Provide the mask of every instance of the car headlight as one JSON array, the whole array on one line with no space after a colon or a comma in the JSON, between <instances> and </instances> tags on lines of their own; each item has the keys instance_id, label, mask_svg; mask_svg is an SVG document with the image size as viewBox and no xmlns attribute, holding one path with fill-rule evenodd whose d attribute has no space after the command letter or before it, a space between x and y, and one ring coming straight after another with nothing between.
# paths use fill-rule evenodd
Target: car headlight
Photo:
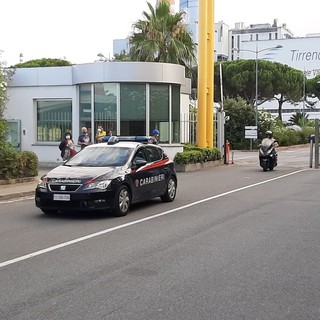
<instances>
[{"instance_id":1,"label":"car headlight","mask_svg":"<svg viewBox=\"0 0 320 320\"><path fill-rule=\"evenodd\" d=\"M85 190L99 189L100 190L106 190L109 185L111 182L111 180L104 180L102 181L92 181L85 186L84 189Z\"/></svg>"},{"instance_id":2,"label":"car headlight","mask_svg":"<svg viewBox=\"0 0 320 320\"><path fill-rule=\"evenodd\" d=\"M47 187L48 178L45 176L44 177L40 177L42 178L38 181L38 183L37 187L40 188L46 189Z\"/></svg>"}]
</instances>

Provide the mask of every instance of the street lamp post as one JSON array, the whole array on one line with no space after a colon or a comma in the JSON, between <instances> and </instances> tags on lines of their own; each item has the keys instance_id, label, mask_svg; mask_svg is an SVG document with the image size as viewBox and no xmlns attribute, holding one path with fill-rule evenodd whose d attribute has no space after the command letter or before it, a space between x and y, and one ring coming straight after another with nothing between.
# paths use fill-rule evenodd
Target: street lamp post
<instances>
[{"instance_id":1,"label":"street lamp post","mask_svg":"<svg viewBox=\"0 0 320 320\"><path fill-rule=\"evenodd\" d=\"M239 52L244 51L255 53L255 107L255 125L258 130L258 67L259 53L266 51L275 49L279 49L283 47L282 45L278 45L274 47L265 48L260 50L258 50L258 43L256 43L256 50L241 49L237 48L233 48L233 51Z\"/></svg>"}]
</instances>

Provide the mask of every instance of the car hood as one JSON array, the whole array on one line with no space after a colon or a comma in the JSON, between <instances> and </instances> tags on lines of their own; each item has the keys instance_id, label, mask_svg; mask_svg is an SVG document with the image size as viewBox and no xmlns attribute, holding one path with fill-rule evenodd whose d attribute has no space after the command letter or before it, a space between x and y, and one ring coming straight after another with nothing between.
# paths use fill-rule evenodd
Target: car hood
<instances>
[{"instance_id":1,"label":"car hood","mask_svg":"<svg viewBox=\"0 0 320 320\"><path fill-rule=\"evenodd\" d=\"M123 167L116 167L118 168L110 167L80 167L76 166L72 167L66 166L60 166L48 172L46 175L48 182L55 183L80 183L86 181L90 179L95 179L103 175L105 179L112 179L123 172Z\"/></svg>"}]
</instances>

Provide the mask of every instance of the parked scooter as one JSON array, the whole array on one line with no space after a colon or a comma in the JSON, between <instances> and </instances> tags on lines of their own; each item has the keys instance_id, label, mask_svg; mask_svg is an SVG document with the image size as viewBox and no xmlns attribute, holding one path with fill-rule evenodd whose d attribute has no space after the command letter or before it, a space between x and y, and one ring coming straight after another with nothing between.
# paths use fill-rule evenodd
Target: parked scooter
<instances>
[{"instance_id":1,"label":"parked scooter","mask_svg":"<svg viewBox=\"0 0 320 320\"><path fill-rule=\"evenodd\" d=\"M266 134L266 138L263 139L259 149L259 154L260 166L262 167L265 172L269 170L272 171L277 165L277 160L278 156L275 148L279 145L277 143L272 137L272 132L267 130Z\"/></svg>"}]
</instances>

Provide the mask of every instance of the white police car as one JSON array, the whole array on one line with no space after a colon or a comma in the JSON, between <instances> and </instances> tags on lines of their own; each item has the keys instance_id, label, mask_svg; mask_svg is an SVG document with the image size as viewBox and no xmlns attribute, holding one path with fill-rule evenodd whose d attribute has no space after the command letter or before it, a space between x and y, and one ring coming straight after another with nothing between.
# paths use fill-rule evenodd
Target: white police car
<instances>
[{"instance_id":1,"label":"white police car","mask_svg":"<svg viewBox=\"0 0 320 320\"><path fill-rule=\"evenodd\" d=\"M160 146L148 143L148 137L120 137L112 136L108 142L91 145L86 147L62 165L50 171L42 177L36 188L35 197L35 204L45 213L51 213L67 211L111 211L117 216L125 216L129 211L131 204L159 197L165 202L169 202L175 199L177 188L177 177L174 166L174 162L166 155Z\"/></svg>"}]
</instances>

